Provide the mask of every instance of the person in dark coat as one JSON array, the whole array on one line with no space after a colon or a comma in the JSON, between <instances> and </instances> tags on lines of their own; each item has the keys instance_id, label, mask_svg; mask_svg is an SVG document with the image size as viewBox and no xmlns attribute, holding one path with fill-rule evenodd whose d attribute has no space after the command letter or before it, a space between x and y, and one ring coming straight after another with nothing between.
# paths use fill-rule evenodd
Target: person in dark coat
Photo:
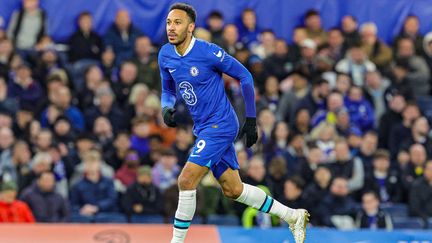
<instances>
[{"instance_id":1,"label":"person in dark coat","mask_svg":"<svg viewBox=\"0 0 432 243\"><path fill-rule=\"evenodd\" d=\"M151 167L147 165L139 167L137 174L138 174L136 182L129 186L125 194L122 198L122 206L127 215L162 215L164 210L163 206L164 204L163 199L160 192L156 186L152 184Z\"/></svg>"},{"instance_id":2,"label":"person in dark coat","mask_svg":"<svg viewBox=\"0 0 432 243\"><path fill-rule=\"evenodd\" d=\"M348 182L346 178L340 177L334 178L330 188L330 192L323 198L319 206L318 215L316 215L320 217L321 225L332 227L336 226L334 221L332 220L332 216L349 216L353 217L356 211L356 205L353 199L349 195L348 186Z\"/></svg>"},{"instance_id":3,"label":"person in dark coat","mask_svg":"<svg viewBox=\"0 0 432 243\"><path fill-rule=\"evenodd\" d=\"M378 229L376 228L383 229L392 230L393 226L391 218L389 214L383 211L379 207L380 203L377 193L370 191L372 192L367 192L363 194L362 199L362 210L357 214L356 221L357 228Z\"/></svg>"},{"instance_id":4,"label":"person in dark coat","mask_svg":"<svg viewBox=\"0 0 432 243\"><path fill-rule=\"evenodd\" d=\"M312 85L311 91L305 97L298 101L295 111L297 111L301 109L307 109L309 113L310 117L311 117L315 114L317 110L321 109L325 109L326 106L325 103L327 97L330 93L330 89L328 81L324 79L319 79L315 81L314 81Z\"/></svg>"},{"instance_id":5,"label":"person in dark coat","mask_svg":"<svg viewBox=\"0 0 432 243\"><path fill-rule=\"evenodd\" d=\"M54 191L55 185L55 178L53 172L43 172L39 177L35 183L23 191L21 196L21 200L27 203L31 209L35 218L37 222L66 222L68 218L69 214L67 202L65 200L61 195Z\"/></svg>"},{"instance_id":6,"label":"person in dark coat","mask_svg":"<svg viewBox=\"0 0 432 243\"><path fill-rule=\"evenodd\" d=\"M100 58L102 50L102 39L97 33L93 31L93 20L91 15L89 11L84 11L79 14L77 22L78 26L78 30L70 37L68 41L69 47L69 62L73 63L77 61L85 59L90 60L97 60Z\"/></svg>"},{"instance_id":7,"label":"person in dark coat","mask_svg":"<svg viewBox=\"0 0 432 243\"><path fill-rule=\"evenodd\" d=\"M314 225L319 224L320 220L319 215L319 208L317 207L328 193L329 191L329 187L331 180L331 174L328 168L323 166L319 166L315 171L314 176L314 181L311 183L304 189L303 196L307 199L304 207L310 212L311 216L311 223Z\"/></svg>"},{"instance_id":8,"label":"person in dark coat","mask_svg":"<svg viewBox=\"0 0 432 243\"><path fill-rule=\"evenodd\" d=\"M404 109L406 105L406 99L402 94L398 93L393 93L385 97L388 104L388 108L385 113L381 116L378 127L378 142L379 140L378 148L389 149L389 142L391 131L395 125L399 124L402 120L402 116L401 114Z\"/></svg>"},{"instance_id":9,"label":"person in dark coat","mask_svg":"<svg viewBox=\"0 0 432 243\"><path fill-rule=\"evenodd\" d=\"M134 26L131 22L129 14L125 9L122 9L117 12L114 24L110 28L107 32L104 37L104 46L106 47L111 46L115 53L116 57L115 61L117 65L128 59L132 57L136 38L142 35L141 31Z\"/></svg>"},{"instance_id":10,"label":"person in dark coat","mask_svg":"<svg viewBox=\"0 0 432 243\"><path fill-rule=\"evenodd\" d=\"M424 169L424 173L423 177L420 177L413 182L410 192L409 201L409 211L411 216L422 217L426 222L428 218L432 217L432 202L431 204L432 197L432 162L431 160L426 163Z\"/></svg>"}]
</instances>

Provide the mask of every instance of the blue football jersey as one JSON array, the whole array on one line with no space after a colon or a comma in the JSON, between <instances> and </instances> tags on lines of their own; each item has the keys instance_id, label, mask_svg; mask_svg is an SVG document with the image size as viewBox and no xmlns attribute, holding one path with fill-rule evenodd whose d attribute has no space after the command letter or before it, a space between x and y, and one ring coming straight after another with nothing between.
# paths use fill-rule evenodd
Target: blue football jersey
<instances>
[{"instance_id":1,"label":"blue football jersey","mask_svg":"<svg viewBox=\"0 0 432 243\"><path fill-rule=\"evenodd\" d=\"M238 129L238 120L233 108L226 95L222 75L223 72L239 80L241 84L243 94L246 104L246 116L251 117L255 117L255 106L253 84L253 79L250 73L246 68L217 45L199 39L193 38L188 48L182 56L176 50L174 45L168 43L161 48L158 59L161 76L162 88L161 103L163 107L173 107L176 101L177 96L182 98L187 106L194 122L194 131L196 135L201 130L209 126L218 127L225 129Z\"/></svg>"}]
</instances>

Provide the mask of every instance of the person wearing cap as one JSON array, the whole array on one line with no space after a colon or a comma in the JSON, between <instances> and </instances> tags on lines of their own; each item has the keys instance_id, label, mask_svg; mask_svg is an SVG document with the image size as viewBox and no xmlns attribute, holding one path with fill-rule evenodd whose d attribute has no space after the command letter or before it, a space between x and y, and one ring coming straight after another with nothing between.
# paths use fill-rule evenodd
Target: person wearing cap
<instances>
[{"instance_id":1,"label":"person wearing cap","mask_svg":"<svg viewBox=\"0 0 432 243\"><path fill-rule=\"evenodd\" d=\"M33 214L29 207L26 203L16 199L17 197L17 187L15 183L11 182L3 182L0 186L0 223L34 223L35 221Z\"/></svg>"},{"instance_id":2,"label":"person wearing cap","mask_svg":"<svg viewBox=\"0 0 432 243\"><path fill-rule=\"evenodd\" d=\"M152 171L151 166L145 165L137 168L137 177L135 182L129 186L125 194L122 198L121 204L123 209L128 216L132 216L132 219L139 221L139 215L157 215L161 216L163 213L163 204L164 206L163 198L159 190L152 182Z\"/></svg>"},{"instance_id":3,"label":"person wearing cap","mask_svg":"<svg viewBox=\"0 0 432 243\"><path fill-rule=\"evenodd\" d=\"M122 184L126 187L130 186L136 179L137 175L137 170L140 164L140 159L138 154L136 150L132 149L129 149L126 154L123 164L119 170L115 173L115 179L119 180Z\"/></svg>"}]
</instances>

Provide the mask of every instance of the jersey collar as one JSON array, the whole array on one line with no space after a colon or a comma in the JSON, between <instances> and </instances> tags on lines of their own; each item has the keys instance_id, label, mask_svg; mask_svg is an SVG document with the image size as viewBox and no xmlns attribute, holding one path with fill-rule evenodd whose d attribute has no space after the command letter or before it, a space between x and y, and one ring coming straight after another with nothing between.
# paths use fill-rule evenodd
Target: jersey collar
<instances>
[{"instance_id":1,"label":"jersey collar","mask_svg":"<svg viewBox=\"0 0 432 243\"><path fill-rule=\"evenodd\" d=\"M180 55L177 51L175 47L174 45L174 48L175 52L178 56L182 57L187 55L192 49L195 43L196 39L193 35L192 38L192 39L188 47L183 55Z\"/></svg>"}]
</instances>

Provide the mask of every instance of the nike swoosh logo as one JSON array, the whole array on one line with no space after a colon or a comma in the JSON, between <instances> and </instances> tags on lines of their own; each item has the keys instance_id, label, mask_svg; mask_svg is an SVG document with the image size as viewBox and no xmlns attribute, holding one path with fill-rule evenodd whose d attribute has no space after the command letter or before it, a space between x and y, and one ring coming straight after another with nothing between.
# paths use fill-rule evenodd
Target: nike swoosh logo
<instances>
[{"instance_id":1,"label":"nike swoosh logo","mask_svg":"<svg viewBox=\"0 0 432 243\"><path fill-rule=\"evenodd\" d=\"M175 69L168 69L169 72L172 73L177 70Z\"/></svg>"},{"instance_id":2,"label":"nike swoosh logo","mask_svg":"<svg viewBox=\"0 0 432 243\"><path fill-rule=\"evenodd\" d=\"M217 53L213 53L215 56L219 58L222 57L222 51L219 50Z\"/></svg>"},{"instance_id":3,"label":"nike swoosh logo","mask_svg":"<svg viewBox=\"0 0 432 243\"><path fill-rule=\"evenodd\" d=\"M191 154L190 157L200 157L200 155Z\"/></svg>"}]
</instances>

